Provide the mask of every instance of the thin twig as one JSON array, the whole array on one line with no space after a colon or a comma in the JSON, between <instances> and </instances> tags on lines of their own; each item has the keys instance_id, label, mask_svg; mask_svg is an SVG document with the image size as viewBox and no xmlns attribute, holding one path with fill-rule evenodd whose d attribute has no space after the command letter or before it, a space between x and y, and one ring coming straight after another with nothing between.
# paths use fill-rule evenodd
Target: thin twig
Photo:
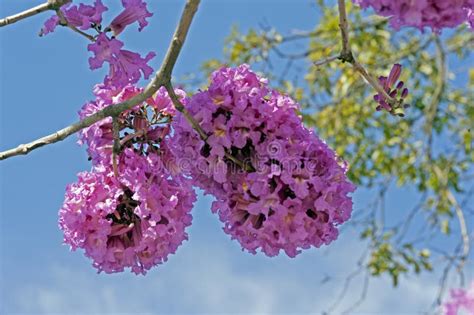
<instances>
[{"instance_id":1,"label":"thin twig","mask_svg":"<svg viewBox=\"0 0 474 315\"><path fill-rule=\"evenodd\" d=\"M340 314L346 315L344 314L351 314L356 308L360 306L365 299L367 295L369 286L370 276L369 272L367 271L366 271L364 279L364 282L362 290L359 297L357 301L344 311Z\"/></svg>"},{"instance_id":2,"label":"thin twig","mask_svg":"<svg viewBox=\"0 0 474 315\"><path fill-rule=\"evenodd\" d=\"M458 218L463 246L463 250L462 254L460 258L460 262L458 266L458 270L462 269L468 257L470 248L470 244L468 232L464 215L463 211L459 205L456 199L449 189L447 195L449 201L451 202L455 209L455 212Z\"/></svg>"},{"instance_id":3,"label":"thin twig","mask_svg":"<svg viewBox=\"0 0 474 315\"><path fill-rule=\"evenodd\" d=\"M328 309L326 313L330 313L338 307L345 297L351 283L354 279L356 277L361 273L363 272L366 266L365 266L364 262L366 259L369 252L370 247L367 247L362 253L357 262L357 266L358 266L356 269L346 276L343 288L339 294L336 300L331 305Z\"/></svg>"},{"instance_id":4,"label":"thin twig","mask_svg":"<svg viewBox=\"0 0 474 315\"><path fill-rule=\"evenodd\" d=\"M113 171L116 178L120 177L119 176L118 171L117 160L117 156L119 155L121 147L120 140L120 124L118 118L118 116L113 116L113 140L114 138L112 153L112 157Z\"/></svg>"},{"instance_id":5,"label":"thin twig","mask_svg":"<svg viewBox=\"0 0 474 315\"><path fill-rule=\"evenodd\" d=\"M191 22L198 7L200 0L188 0L186 4L161 67L152 80L145 88L143 92L130 99L112 106L107 107L100 111L77 122L51 134L26 144L19 145L15 148L0 152L0 160L19 155L24 155L40 147L54 143L63 140L76 132L89 126L109 116L116 116L122 112L129 109L151 97L160 87L170 81L172 71L187 35Z\"/></svg>"},{"instance_id":6,"label":"thin twig","mask_svg":"<svg viewBox=\"0 0 474 315\"><path fill-rule=\"evenodd\" d=\"M0 27L6 26L14 23L21 20L35 15L49 10L57 10L63 5L71 1L72 0L48 0L48 1L35 7L31 8L19 13L0 19Z\"/></svg>"},{"instance_id":7,"label":"thin twig","mask_svg":"<svg viewBox=\"0 0 474 315\"><path fill-rule=\"evenodd\" d=\"M461 248L461 244L459 244L456 248L454 252L454 256L450 256L446 254L444 254L445 258L449 261L448 262L443 270L442 277L440 278L438 291L437 296L432 306L432 308L434 308L442 304L442 298L446 289L446 285L453 266L454 266L456 259L457 252L459 252Z\"/></svg>"},{"instance_id":8,"label":"thin twig","mask_svg":"<svg viewBox=\"0 0 474 315\"><path fill-rule=\"evenodd\" d=\"M347 16L345 4L345 0L338 0L339 24L341 36L342 48L340 53L337 57L333 56L327 58L315 63L316 66L338 59L343 62L347 62L351 64L356 71L360 73L362 77L366 80L368 84L372 86L379 94L383 96L390 105L394 105L395 108L397 108L401 105L399 101L389 95L382 86L377 79L370 75L369 73L362 64L358 62L354 56L350 46L349 30L349 26Z\"/></svg>"},{"instance_id":9,"label":"thin twig","mask_svg":"<svg viewBox=\"0 0 474 315\"><path fill-rule=\"evenodd\" d=\"M339 26L341 33L342 46L341 57L347 55L352 55L349 42L349 28L345 4L345 0L338 0L339 20Z\"/></svg>"},{"instance_id":10,"label":"thin twig","mask_svg":"<svg viewBox=\"0 0 474 315\"><path fill-rule=\"evenodd\" d=\"M313 64L318 67L331 62L340 58L340 54L336 54L338 55L335 55L328 57L322 59L314 62Z\"/></svg>"},{"instance_id":11,"label":"thin twig","mask_svg":"<svg viewBox=\"0 0 474 315\"><path fill-rule=\"evenodd\" d=\"M426 107L425 112L425 123L423 127L425 133L427 134L428 138L426 142L427 144L427 155L431 162L431 156L433 140L433 123L437 115L440 104L445 90L446 72L446 54L441 41L437 35L433 35L436 49L436 61L438 72L436 79L436 85L432 95L430 104Z\"/></svg>"},{"instance_id":12,"label":"thin twig","mask_svg":"<svg viewBox=\"0 0 474 315\"><path fill-rule=\"evenodd\" d=\"M341 33L342 43L342 48L339 59L344 62L348 62L352 64L355 70L360 73L365 80L381 95L392 105L396 104L399 102L389 95L381 85L377 79L370 75L363 65L358 62L354 56L352 51L350 47L349 36L349 27L348 23L346 10L345 5L345 0L338 0L339 20L339 24Z\"/></svg>"},{"instance_id":13,"label":"thin twig","mask_svg":"<svg viewBox=\"0 0 474 315\"><path fill-rule=\"evenodd\" d=\"M398 104L399 102L388 94L384 89L377 79L376 79L371 75L368 72L363 66L362 64L361 64L354 58L352 62L351 63L356 71L358 71L367 82L381 95L386 99L388 103L392 104Z\"/></svg>"}]
</instances>

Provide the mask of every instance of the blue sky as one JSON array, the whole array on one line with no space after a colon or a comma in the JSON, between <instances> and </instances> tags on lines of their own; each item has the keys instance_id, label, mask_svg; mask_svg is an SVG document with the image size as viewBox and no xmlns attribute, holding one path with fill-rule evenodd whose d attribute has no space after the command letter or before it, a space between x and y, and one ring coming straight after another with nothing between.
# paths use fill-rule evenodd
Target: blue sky
<instances>
[{"instance_id":1,"label":"blue sky","mask_svg":"<svg viewBox=\"0 0 474 315\"><path fill-rule=\"evenodd\" d=\"M126 314L291 313L318 313L328 308L342 287L344 279L354 268L363 248L354 230L346 229L338 240L328 248L310 250L293 259L282 256L273 258L245 253L221 231L221 224L210 212L211 198L201 196L193 209L194 220L189 232L190 238L167 263L151 270L145 277L125 273L112 275L98 274L81 252L72 253L62 244L62 235L57 226L57 212L62 203L66 184L76 180L76 173L90 168L84 149L76 145L76 137L72 136L64 141L35 151L27 156L17 157L0 162L0 314ZM79 108L90 98L93 85L103 79L104 71L89 71L87 62L86 39L60 27L54 34L41 38L37 36L42 23L51 13L43 13L0 30L0 149L6 149L42 136L76 121ZM318 17L312 1L217 1L203 0L174 71L176 77L198 70L201 63L209 58L221 56L224 39L233 24L237 23L244 28L255 26L265 20L282 32L311 28ZM430 305L437 289L436 274L425 274L420 277L408 276L398 289L392 289L389 279L382 278L372 281L367 298L358 310L359 313L386 314L415 313ZM185 1L149 1L153 14L149 27L139 34L133 25L122 35L128 49L144 54L153 50L158 54L152 62L154 69L159 66ZM37 1L1 0L0 16L5 16L41 3ZM363 279L358 277L336 314L358 299ZM389 199L387 210L410 205L410 191L405 191L402 200ZM109 22L118 10L118 0L104 0L111 7L104 20ZM367 200L363 192L354 195L356 209L364 206ZM326 276L330 276L332 281L324 282Z\"/></svg>"}]
</instances>

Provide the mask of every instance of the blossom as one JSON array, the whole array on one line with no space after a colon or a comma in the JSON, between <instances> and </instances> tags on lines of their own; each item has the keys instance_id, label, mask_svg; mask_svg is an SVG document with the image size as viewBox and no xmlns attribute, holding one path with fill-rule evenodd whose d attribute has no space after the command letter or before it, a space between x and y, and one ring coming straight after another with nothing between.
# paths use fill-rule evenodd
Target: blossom
<instances>
[{"instance_id":1,"label":"blossom","mask_svg":"<svg viewBox=\"0 0 474 315\"><path fill-rule=\"evenodd\" d=\"M389 96L398 101L401 102L407 97L409 90L406 88L404 88L404 82L399 80L402 68L401 64L394 64L388 76L388 77L383 76L379 77L379 81L382 86L384 90ZM394 108L393 107L382 94L378 93L379 94L374 95L374 100L379 104L376 108L377 112L383 109L389 112L393 112ZM404 108L410 107L408 104L403 104ZM399 115L403 115L403 113L399 113Z\"/></svg>"},{"instance_id":2,"label":"blossom","mask_svg":"<svg viewBox=\"0 0 474 315\"><path fill-rule=\"evenodd\" d=\"M136 274L144 274L151 268L166 261L169 255L175 253L177 249L188 236L185 230L191 223L192 217L190 213L196 197L188 181L180 177L171 177L157 154L141 155L130 149L126 149L120 156L118 171L119 176L115 177L111 167L96 168L93 172L83 172L78 174L78 182L67 186L64 203L59 212L59 225L64 234L64 241L73 250L83 248L86 256L93 260L93 266L99 270L107 273L120 272L127 268Z\"/></svg>"},{"instance_id":3,"label":"blossom","mask_svg":"<svg viewBox=\"0 0 474 315\"><path fill-rule=\"evenodd\" d=\"M474 5L470 8L466 9L468 20L467 20L469 24L469 25L473 30L474 28Z\"/></svg>"},{"instance_id":4,"label":"blossom","mask_svg":"<svg viewBox=\"0 0 474 315\"><path fill-rule=\"evenodd\" d=\"M426 27L430 27L433 31L438 32L443 28L452 28L471 20L470 13L474 7L473 0L455 0L451 1L441 0L419 0L415 1L409 0L353 0L353 2L363 8L372 7L377 14L390 18L390 24L396 29L405 26L417 27L421 30Z\"/></svg>"},{"instance_id":5,"label":"blossom","mask_svg":"<svg viewBox=\"0 0 474 315\"><path fill-rule=\"evenodd\" d=\"M148 65L149 61L157 55L153 52L150 52L143 58L137 53L126 50L120 50L113 61L110 64L110 69L109 74L106 78L106 83L118 87L124 86L130 83L135 83L139 81L142 74L145 79L148 79L153 72L153 68Z\"/></svg>"},{"instance_id":6,"label":"blossom","mask_svg":"<svg viewBox=\"0 0 474 315\"><path fill-rule=\"evenodd\" d=\"M94 4L92 5L79 4L79 6L74 5L63 10L64 15L68 23L81 29L84 30L90 29L96 25L100 25L102 21L102 14L109 9L105 6L104 6L101 0L95 0Z\"/></svg>"},{"instance_id":7,"label":"blossom","mask_svg":"<svg viewBox=\"0 0 474 315\"><path fill-rule=\"evenodd\" d=\"M212 205L212 210L222 220L224 232L240 243L245 250L255 254L259 250L271 257L283 251L292 258L305 249L331 243L338 235L337 226L348 220L352 211L352 201L348 194L355 189L345 175L346 167L339 164L338 156L315 133L305 128L296 112L300 106L289 97L269 88L266 80L253 73L246 64L235 68L223 68L213 73L209 88L194 95L187 100L185 107L194 118L207 136L206 140L201 139L182 114L178 113L172 123L173 133L169 143L174 155L187 162L187 167L180 169L199 187L216 198Z\"/></svg>"},{"instance_id":8,"label":"blossom","mask_svg":"<svg viewBox=\"0 0 474 315\"><path fill-rule=\"evenodd\" d=\"M80 131L80 143L86 144L93 165L92 172L80 172L78 182L68 186L64 203L59 213L59 224L64 233L64 240L73 250L83 248L86 256L92 259L94 268L107 273L120 272L129 267L134 274L145 274L150 268L167 260L187 238L186 227L191 224L191 210L196 197L190 180L182 176L169 161L177 160L169 149L169 127L163 124L162 119L168 119L174 109L164 86L157 93L145 101L121 113L118 117L120 150L113 156L112 151L114 140L112 119L108 117ZM99 84L94 88L95 100L85 104L79 113L81 120L109 106L123 102L141 93L142 89L130 84L120 89L104 84ZM184 91L176 89L175 94L185 97Z\"/></svg>"},{"instance_id":9,"label":"blossom","mask_svg":"<svg viewBox=\"0 0 474 315\"><path fill-rule=\"evenodd\" d=\"M96 26L100 25L102 21L102 14L109 9L105 6L104 6L101 0L95 0L94 5L79 4L79 6L75 5L68 4L64 5L60 8L61 13L69 24L73 26L77 27L83 30L87 30ZM60 24L60 20L58 16L54 15L45 22L43 27L40 33L41 36L53 32L58 24Z\"/></svg>"},{"instance_id":10,"label":"blossom","mask_svg":"<svg viewBox=\"0 0 474 315\"><path fill-rule=\"evenodd\" d=\"M105 33L99 35L94 43L88 45L88 50L92 52L94 56L89 58L89 63L91 70L97 69L103 66L103 63L107 61L110 63L115 62L116 56L120 54L120 51L124 44L120 41L114 38L110 39L107 37Z\"/></svg>"},{"instance_id":11,"label":"blossom","mask_svg":"<svg viewBox=\"0 0 474 315\"><path fill-rule=\"evenodd\" d=\"M92 52L94 56L89 58L89 63L91 70L92 70L102 67L105 61L110 64L109 74L106 76L105 83L116 88L121 88L130 83L132 84L138 82L142 74L146 80L153 73L153 69L147 64L156 54L152 52L149 53L143 58L137 53L121 49L124 44L115 38L111 38L109 39L105 33L101 33L94 43L88 45L88 50Z\"/></svg>"},{"instance_id":12,"label":"blossom","mask_svg":"<svg viewBox=\"0 0 474 315\"><path fill-rule=\"evenodd\" d=\"M141 148L144 154L148 154L155 147L159 147L163 140L168 135L169 129L167 126L162 126L156 123L164 117L174 116L175 110L165 88L161 87L151 98L129 110L122 112L119 116L119 136L123 147L131 147L142 144ZM92 125L83 129L79 133L79 144L87 146L87 151L94 166L105 164L110 164L112 155L113 137L112 118L107 117ZM129 84L121 89L116 89L103 84L99 84L94 87L95 99L83 105L79 112L79 116L81 120L96 113L101 110L109 106L123 102L135 96L144 90ZM182 100L185 96L185 92L180 89L175 89L175 92ZM143 113L151 112L151 117Z\"/></svg>"},{"instance_id":13,"label":"blossom","mask_svg":"<svg viewBox=\"0 0 474 315\"><path fill-rule=\"evenodd\" d=\"M176 110L173 103L168 94L165 87L161 86L155 94L151 99L147 100L148 104L158 111L166 115L171 116L175 116ZM184 102L186 97L186 93L183 89L175 88L175 93L180 101Z\"/></svg>"},{"instance_id":14,"label":"blossom","mask_svg":"<svg viewBox=\"0 0 474 315\"><path fill-rule=\"evenodd\" d=\"M56 15L54 15L45 21L45 22L39 34L41 36L47 35L48 34L54 32L54 31L59 23L59 17Z\"/></svg>"},{"instance_id":15,"label":"blossom","mask_svg":"<svg viewBox=\"0 0 474 315\"><path fill-rule=\"evenodd\" d=\"M474 282L471 282L470 288L466 289L452 289L450 292L450 298L443 306L445 315L453 315L462 314L458 311L466 310L468 314L474 315Z\"/></svg>"},{"instance_id":16,"label":"blossom","mask_svg":"<svg viewBox=\"0 0 474 315\"><path fill-rule=\"evenodd\" d=\"M113 32L115 36L119 35L125 28L127 26L135 22L139 22L139 31L141 31L144 27L148 25L147 18L154 15L147 10L146 3L142 0L121 0L124 7L123 11L113 19L109 27Z\"/></svg>"}]
</instances>

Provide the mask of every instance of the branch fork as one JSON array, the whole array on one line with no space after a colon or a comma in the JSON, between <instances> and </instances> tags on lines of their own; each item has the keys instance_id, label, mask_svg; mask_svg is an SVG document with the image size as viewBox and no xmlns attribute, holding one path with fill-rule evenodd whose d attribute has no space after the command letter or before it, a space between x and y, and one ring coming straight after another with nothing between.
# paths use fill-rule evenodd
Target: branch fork
<instances>
[{"instance_id":1,"label":"branch fork","mask_svg":"<svg viewBox=\"0 0 474 315\"><path fill-rule=\"evenodd\" d=\"M314 66L320 66L333 61L337 59L344 63L350 63L353 67L366 81L370 85L382 96L383 96L388 104L392 106L392 110L391 113L400 115L400 109L403 108L403 100L398 100L390 96L385 90L376 78L369 74L369 73L362 64L358 62L350 47L349 28L345 4L345 0L338 0L339 22L339 26L341 34L342 50L338 55L333 56L314 62Z\"/></svg>"}]
</instances>

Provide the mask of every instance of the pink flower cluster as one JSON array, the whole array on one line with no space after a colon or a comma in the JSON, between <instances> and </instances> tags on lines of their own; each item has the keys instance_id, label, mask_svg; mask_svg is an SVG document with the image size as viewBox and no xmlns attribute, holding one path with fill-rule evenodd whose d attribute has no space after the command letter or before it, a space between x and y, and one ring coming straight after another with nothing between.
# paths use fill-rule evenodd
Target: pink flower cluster
<instances>
[{"instance_id":1,"label":"pink flower cluster","mask_svg":"<svg viewBox=\"0 0 474 315\"><path fill-rule=\"evenodd\" d=\"M155 154L141 155L130 148L126 148L119 158L118 169L119 177L115 176L110 166L99 167L92 172L83 172L78 174L78 182L67 186L64 204L59 213L59 224L64 233L64 240L72 249L83 248L86 256L92 258L94 267L107 273L120 272L128 267L136 274L145 274L150 268L167 260L168 255L175 253L177 249L188 236L184 229L191 224L192 217L190 212L196 198L188 181L175 177L171 178L169 172L163 168L160 156Z\"/></svg>"},{"instance_id":2,"label":"pink flower cluster","mask_svg":"<svg viewBox=\"0 0 474 315\"><path fill-rule=\"evenodd\" d=\"M209 88L187 99L184 91L176 88L175 92L206 135L203 140L182 113L177 113L165 88L161 87L152 97L115 117L108 117L80 131L79 144L85 144L93 166L91 172L80 172L78 182L68 186L59 219L65 242L73 249L82 248L98 270L109 273L122 271L126 268L137 274L143 274L152 267L165 261L187 237L185 229L192 223L191 209L196 198L193 185L217 197L211 208L224 224L224 231L239 241L243 248L254 254L259 249L270 257L282 251L292 258L304 249L328 244L338 237L338 226L351 218L352 201L349 195L355 188L346 177L346 166L327 145L303 125L297 113L299 106L288 97L268 88L266 82L244 65L237 68L224 68L214 73ZM123 49L124 44L116 38L128 25L137 22L140 30L147 25L147 18L151 16L142 0L122 0L124 9L106 28L102 28L102 15L107 9L100 0L95 0L94 5L62 6L60 16L54 16L44 24L43 34L51 33L60 22L84 30L94 29L97 33L88 49L94 54L89 60L90 69L98 69L108 62L110 70L103 83L94 88L95 100L85 104L79 112L80 119L84 119L107 107L126 101L144 90L134 85L143 77L148 78L154 70L147 64L155 54L150 52L145 58L136 53Z\"/></svg>"},{"instance_id":3,"label":"pink flower cluster","mask_svg":"<svg viewBox=\"0 0 474 315\"><path fill-rule=\"evenodd\" d=\"M87 150L93 164L93 171L80 173L78 182L68 186L64 203L60 211L60 227L64 232L64 240L72 249L83 248L86 255L92 259L95 268L108 273L122 271L129 266L135 274L144 273L152 267L165 261L169 254L173 254L181 243L188 238L185 228L191 224L191 210L196 197L190 181L182 176L168 169L166 160L172 160L168 147L169 135L168 123L175 111L165 89L161 89L144 103L124 112L118 117L120 150L117 155L114 168L113 146L114 140L112 118L106 118L80 131L80 143L87 145ZM142 91L130 84L119 91L102 84L95 87L96 100L85 104L79 113L81 119L91 115L104 108L129 99ZM184 92L180 90L175 91L181 98L185 97Z\"/></svg>"},{"instance_id":4,"label":"pink flower cluster","mask_svg":"<svg viewBox=\"0 0 474 315\"><path fill-rule=\"evenodd\" d=\"M352 200L348 194L356 189L347 179L345 166L331 149L311 131L303 126L301 118L295 113L299 106L292 99L268 88L266 81L251 71L246 64L236 68L223 68L213 73L209 88L195 95L188 100L186 107L208 136L207 140L203 141L182 115L178 114L172 125L174 132L171 142L173 153L180 158L180 169L191 177L194 184L217 198L212 207L212 211L218 214L224 225L224 231L239 242L243 248L252 253L259 249L269 256L277 255L282 249L289 257L294 257L303 249L329 244L338 237L337 226L351 218Z\"/></svg>"},{"instance_id":5,"label":"pink flower cluster","mask_svg":"<svg viewBox=\"0 0 474 315\"><path fill-rule=\"evenodd\" d=\"M450 299L443 306L445 315L459 315L465 313L459 312L464 310L467 311L466 314L474 315L474 282L472 282L470 286L467 290L463 289L452 289L450 293Z\"/></svg>"},{"instance_id":6,"label":"pink flower cluster","mask_svg":"<svg viewBox=\"0 0 474 315\"><path fill-rule=\"evenodd\" d=\"M89 58L90 69L94 70L102 67L106 61L109 65L109 73L105 79L105 84L120 89L124 87L128 84L133 84L138 82L142 75L147 80L154 70L147 64L156 54L152 52L148 53L145 57L141 57L138 53L123 49L124 43L114 37L122 33L126 26L130 25L136 22L139 24L139 31L149 24L146 19L153 15L147 10L146 3L142 0L122 0L123 11L116 16L112 21L109 26L102 30L102 14L109 9L102 4L101 0L95 0L93 5L78 4L80 6L68 4L60 8L60 12L68 24L83 30L88 30L92 29L96 31L97 35L93 37L94 41L88 46L88 50L93 53L93 57ZM39 35L45 35L54 31L57 25L61 24L61 19L57 14L46 21ZM112 36L106 34L112 32Z\"/></svg>"},{"instance_id":7,"label":"pink flower cluster","mask_svg":"<svg viewBox=\"0 0 474 315\"><path fill-rule=\"evenodd\" d=\"M426 27L430 27L433 31L438 32L443 28L453 28L463 23L468 22L473 29L474 27L474 18L473 14L474 4L474 0L453 0L449 1L445 0L353 0L353 2L363 8L372 7L378 15L390 17L390 22L393 27L397 29L404 26L409 26L416 27L422 30Z\"/></svg>"}]
</instances>

